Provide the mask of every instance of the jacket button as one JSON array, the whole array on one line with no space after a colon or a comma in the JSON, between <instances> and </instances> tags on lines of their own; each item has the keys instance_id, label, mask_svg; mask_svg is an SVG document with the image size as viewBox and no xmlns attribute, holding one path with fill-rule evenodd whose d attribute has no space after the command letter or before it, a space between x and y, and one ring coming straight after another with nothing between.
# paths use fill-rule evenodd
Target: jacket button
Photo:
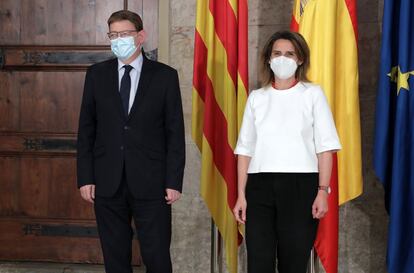
<instances>
[{"instance_id":1,"label":"jacket button","mask_svg":"<svg viewBox=\"0 0 414 273\"><path fill-rule=\"evenodd\" d=\"M124 130L129 130L131 128L128 126L124 126Z\"/></svg>"},{"instance_id":2,"label":"jacket button","mask_svg":"<svg viewBox=\"0 0 414 273\"><path fill-rule=\"evenodd\" d=\"M120 150L124 150L124 146L120 146Z\"/></svg>"}]
</instances>

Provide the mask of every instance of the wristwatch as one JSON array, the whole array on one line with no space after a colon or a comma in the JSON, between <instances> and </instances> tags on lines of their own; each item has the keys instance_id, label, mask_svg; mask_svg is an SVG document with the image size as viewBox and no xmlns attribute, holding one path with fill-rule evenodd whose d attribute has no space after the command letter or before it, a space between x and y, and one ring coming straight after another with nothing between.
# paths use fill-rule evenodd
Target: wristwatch
<instances>
[{"instance_id":1,"label":"wristwatch","mask_svg":"<svg viewBox=\"0 0 414 273\"><path fill-rule=\"evenodd\" d=\"M331 193L331 189L330 186L323 186L319 185L318 188L318 190L322 190L324 191L329 195Z\"/></svg>"}]
</instances>

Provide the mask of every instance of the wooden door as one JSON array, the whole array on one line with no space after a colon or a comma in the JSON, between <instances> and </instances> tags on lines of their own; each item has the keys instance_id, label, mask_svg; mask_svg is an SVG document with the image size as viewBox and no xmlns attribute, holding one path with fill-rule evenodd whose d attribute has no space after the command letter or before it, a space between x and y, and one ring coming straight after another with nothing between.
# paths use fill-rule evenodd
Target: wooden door
<instances>
[{"instance_id":1,"label":"wooden door","mask_svg":"<svg viewBox=\"0 0 414 273\"><path fill-rule=\"evenodd\" d=\"M126 8L141 14L149 37L148 43L144 47L155 59L157 54L158 20L158 0L0 0L0 260L20 260L95 263L103 263L92 206L81 199L76 184L76 143L77 125L86 67L95 62L104 60L112 57L106 35L108 30L106 21L112 12ZM139 263L139 259L135 259L134 264ZM138 251L136 242L134 249Z\"/></svg>"}]
</instances>

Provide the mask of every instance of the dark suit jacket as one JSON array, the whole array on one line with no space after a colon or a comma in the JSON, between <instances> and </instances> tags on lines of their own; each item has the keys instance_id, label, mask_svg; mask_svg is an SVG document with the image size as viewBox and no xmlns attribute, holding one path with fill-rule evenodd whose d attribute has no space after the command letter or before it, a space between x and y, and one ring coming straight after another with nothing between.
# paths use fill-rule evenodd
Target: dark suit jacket
<instances>
[{"instance_id":1,"label":"dark suit jacket","mask_svg":"<svg viewBox=\"0 0 414 273\"><path fill-rule=\"evenodd\" d=\"M96 195L111 197L117 190L121 181L124 165L129 189L134 197L142 199L153 199L164 198L166 188L172 188L181 192L185 160L185 150L184 127L182 107L178 76L176 70L166 65L150 60L144 57L143 64L136 96L129 116L125 117L119 91L118 70L118 63L116 58L93 65L88 70L86 74L84 89L79 121L77 165L78 187L88 184L96 184Z\"/></svg>"}]
</instances>

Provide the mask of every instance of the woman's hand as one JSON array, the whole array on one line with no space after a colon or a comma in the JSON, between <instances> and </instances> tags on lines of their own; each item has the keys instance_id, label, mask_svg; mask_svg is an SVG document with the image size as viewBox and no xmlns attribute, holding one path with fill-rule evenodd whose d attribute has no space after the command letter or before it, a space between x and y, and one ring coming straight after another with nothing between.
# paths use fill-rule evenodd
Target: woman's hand
<instances>
[{"instance_id":1,"label":"woman's hand","mask_svg":"<svg viewBox=\"0 0 414 273\"><path fill-rule=\"evenodd\" d=\"M241 224L245 224L246 218L246 213L247 203L245 197L246 196L239 196L233 209L233 213L237 222Z\"/></svg>"},{"instance_id":2,"label":"woman's hand","mask_svg":"<svg viewBox=\"0 0 414 273\"><path fill-rule=\"evenodd\" d=\"M328 193L322 190L319 190L317 195L312 206L312 212L313 218L318 219L320 219L324 217L328 211Z\"/></svg>"}]
</instances>

